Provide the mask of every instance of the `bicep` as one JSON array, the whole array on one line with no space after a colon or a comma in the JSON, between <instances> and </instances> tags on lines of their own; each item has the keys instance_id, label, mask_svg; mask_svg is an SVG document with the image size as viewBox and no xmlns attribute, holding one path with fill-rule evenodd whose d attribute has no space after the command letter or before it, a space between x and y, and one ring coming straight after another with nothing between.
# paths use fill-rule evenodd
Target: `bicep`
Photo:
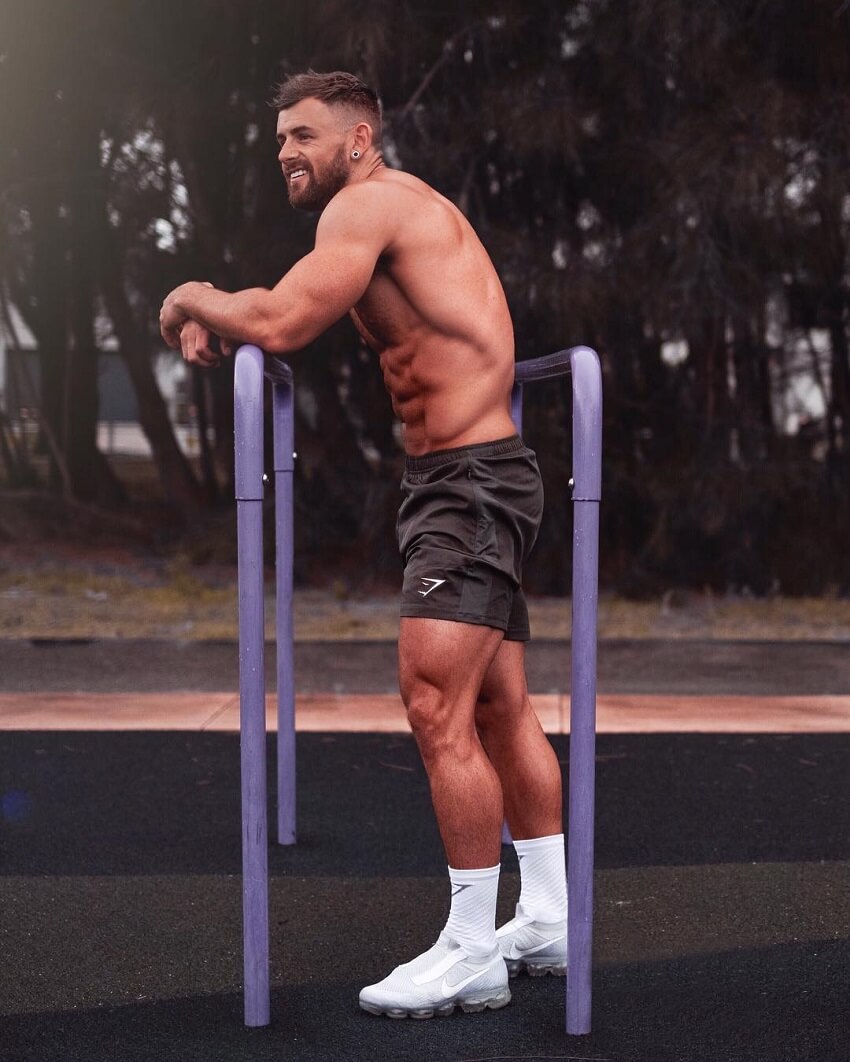
<instances>
[{"instance_id":1,"label":"bicep","mask_svg":"<svg viewBox=\"0 0 850 1062\"><path fill-rule=\"evenodd\" d=\"M273 306L280 317L288 348L296 351L309 343L354 307L368 288L378 259L387 245L387 219L379 211L380 204L372 194L364 201L362 189L340 203L331 205L320 221L314 250L295 265L272 291Z\"/></svg>"},{"instance_id":2,"label":"bicep","mask_svg":"<svg viewBox=\"0 0 850 1062\"><path fill-rule=\"evenodd\" d=\"M358 247L343 248L335 247L318 247L298 262L271 291L273 307L280 319L291 349L301 349L346 314L359 300L366 290L373 274L376 258L368 248Z\"/></svg>"}]
</instances>

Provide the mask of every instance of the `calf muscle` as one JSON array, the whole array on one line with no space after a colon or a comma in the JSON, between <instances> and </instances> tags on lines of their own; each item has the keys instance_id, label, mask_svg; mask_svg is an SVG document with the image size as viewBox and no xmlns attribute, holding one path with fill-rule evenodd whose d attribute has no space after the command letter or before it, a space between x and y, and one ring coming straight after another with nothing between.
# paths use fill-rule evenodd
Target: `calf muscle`
<instances>
[{"instance_id":1,"label":"calf muscle","mask_svg":"<svg viewBox=\"0 0 850 1062\"><path fill-rule=\"evenodd\" d=\"M449 865L457 869L493 866L499 861L501 824L504 817L500 781L477 735L474 719L476 698L483 678L497 650L503 634L495 629L443 620L403 618L399 641L400 685L409 720L428 775L434 809Z\"/></svg>"}]
</instances>

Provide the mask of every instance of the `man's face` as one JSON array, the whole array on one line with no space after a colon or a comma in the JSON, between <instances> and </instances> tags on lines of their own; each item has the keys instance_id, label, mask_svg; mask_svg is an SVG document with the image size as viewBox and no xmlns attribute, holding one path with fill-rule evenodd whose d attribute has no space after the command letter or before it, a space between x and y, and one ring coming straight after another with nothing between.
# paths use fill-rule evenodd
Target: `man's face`
<instances>
[{"instance_id":1,"label":"man's face","mask_svg":"<svg viewBox=\"0 0 850 1062\"><path fill-rule=\"evenodd\" d=\"M279 112L277 124L277 138L280 148L278 156L287 184L290 202L293 207L306 211L320 211L347 182L351 171L351 164L345 149L345 128L339 111L335 111L319 100L308 98L285 110Z\"/></svg>"}]
</instances>

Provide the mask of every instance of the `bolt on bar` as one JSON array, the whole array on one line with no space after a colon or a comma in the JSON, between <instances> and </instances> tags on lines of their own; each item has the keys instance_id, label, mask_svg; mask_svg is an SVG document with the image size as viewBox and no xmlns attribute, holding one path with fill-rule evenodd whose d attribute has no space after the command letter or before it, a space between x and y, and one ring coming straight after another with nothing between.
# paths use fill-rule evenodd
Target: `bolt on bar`
<instances>
[{"instance_id":1,"label":"bolt on bar","mask_svg":"<svg viewBox=\"0 0 850 1062\"><path fill-rule=\"evenodd\" d=\"M258 347L244 344L236 353L234 390L239 584L240 729L241 735L245 1024L253 1027L269 1023L268 882L265 729L262 508L263 492L263 378L268 376L273 386L273 407L277 578L278 788L278 843L295 843L295 743L292 596L293 529L292 523L293 429L293 380L290 368L278 359L266 358ZM601 375L598 357L590 347L580 346L517 364L510 408L518 432L522 432L522 396L525 383L572 373L574 474L571 482L574 506L570 758L568 843L568 972L566 994L566 1031L574 1035L590 1032L591 1008L596 677L599 503L601 498Z\"/></svg>"}]
</instances>

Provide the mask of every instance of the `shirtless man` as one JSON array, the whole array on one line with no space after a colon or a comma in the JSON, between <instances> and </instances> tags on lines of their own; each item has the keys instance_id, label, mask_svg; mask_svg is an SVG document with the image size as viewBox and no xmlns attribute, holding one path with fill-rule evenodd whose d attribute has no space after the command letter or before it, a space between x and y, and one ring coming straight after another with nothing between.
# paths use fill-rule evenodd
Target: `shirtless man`
<instances>
[{"instance_id":1,"label":"shirtless man","mask_svg":"<svg viewBox=\"0 0 850 1062\"><path fill-rule=\"evenodd\" d=\"M503 289L487 253L460 210L420 180L386 166L381 155L381 112L375 92L347 73L295 75L277 88L279 162L294 208L321 212L314 248L272 288L225 293L199 281L181 285L166 297L161 313L162 336L190 362L206 366L217 361L210 338L218 334L226 354L239 342L254 343L270 354L297 353L348 312L362 337L377 353L394 410L402 423L406 462L397 532L405 565L399 638L400 690L424 764L449 865L451 904L449 918L433 947L360 993L360 1006L371 1013L421 1017L504 1006L510 999L508 972L564 973L566 962L566 896L560 768L527 697L523 644L529 637L527 609L520 586L522 567L536 537L542 510L542 489L534 455L515 433L508 406L514 371L513 329ZM515 919L495 930L502 820L506 817L520 858L521 893Z\"/></svg>"}]
</instances>

